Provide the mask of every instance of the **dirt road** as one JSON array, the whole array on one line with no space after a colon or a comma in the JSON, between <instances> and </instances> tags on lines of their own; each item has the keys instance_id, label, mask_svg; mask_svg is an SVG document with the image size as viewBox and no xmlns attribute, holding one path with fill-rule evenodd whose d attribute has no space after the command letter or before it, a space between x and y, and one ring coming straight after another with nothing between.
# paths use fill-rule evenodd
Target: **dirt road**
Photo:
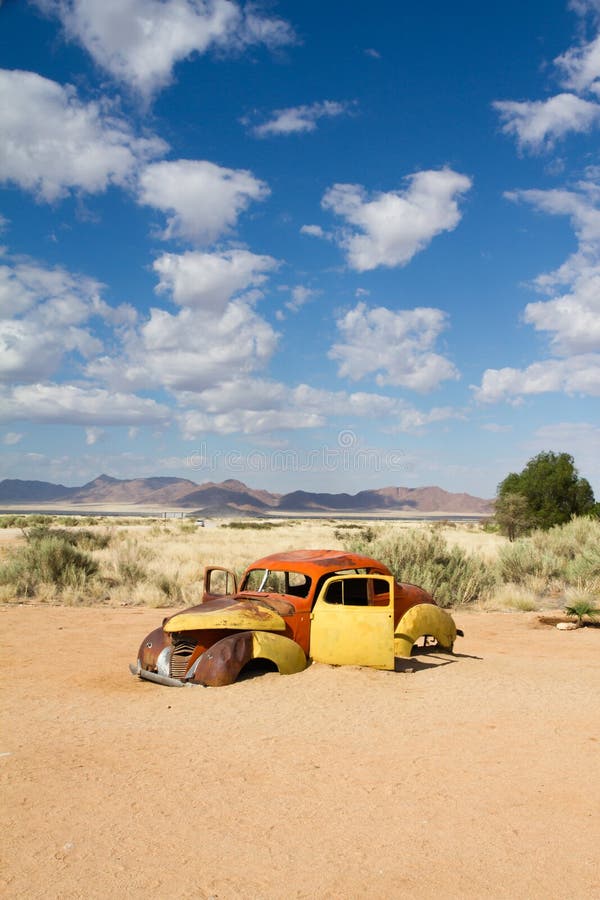
<instances>
[{"instance_id":1,"label":"dirt road","mask_svg":"<svg viewBox=\"0 0 600 900\"><path fill-rule=\"evenodd\" d=\"M456 614L466 634L455 657L425 656L409 661L413 671L393 673L315 665L297 676L264 675L226 688L165 688L135 680L126 669L145 633L163 618L158 610L5 606L0 611L2 678L2 742L0 749L2 840L1 889L6 898L287 898L512 898L600 898L600 629L561 632L520 614Z\"/></svg>"}]
</instances>

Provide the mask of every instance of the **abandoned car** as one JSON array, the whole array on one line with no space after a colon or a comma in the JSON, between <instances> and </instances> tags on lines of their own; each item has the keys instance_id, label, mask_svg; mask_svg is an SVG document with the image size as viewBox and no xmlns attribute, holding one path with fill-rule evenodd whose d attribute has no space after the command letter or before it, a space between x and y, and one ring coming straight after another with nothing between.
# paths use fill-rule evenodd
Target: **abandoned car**
<instances>
[{"instance_id":1,"label":"abandoned car","mask_svg":"<svg viewBox=\"0 0 600 900\"><path fill-rule=\"evenodd\" d=\"M424 590L414 585L396 582L386 565L365 556L338 550L300 550L266 556L250 565L243 574L239 587L234 573L218 566L204 570L203 603L165 618L162 625L142 640L136 664L129 667L133 675L168 686L198 685L219 686L231 684L252 660L265 660L283 674L300 673L310 660L336 665L352 665L394 670L396 657L409 657L414 643L419 637L433 637L444 650L452 651L457 632L453 618Z\"/></svg>"}]
</instances>

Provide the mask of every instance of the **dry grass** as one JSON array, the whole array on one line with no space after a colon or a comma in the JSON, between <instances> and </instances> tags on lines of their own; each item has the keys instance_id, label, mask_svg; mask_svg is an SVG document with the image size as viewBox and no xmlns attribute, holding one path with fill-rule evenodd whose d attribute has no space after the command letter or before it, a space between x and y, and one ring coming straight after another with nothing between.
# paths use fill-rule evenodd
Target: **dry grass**
<instances>
[{"instance_id":1,"label":"dry grass","mask_svg":"<svg viewBox=\"0 0 600 900\"><path fill-rule=\"evenodd\" d=\"M111 537L107 547L91 551L94 562L98 564L98 576L80 584L38 583L30 599L36 602L69 605L87 605L181 607L197 603L201 600L202 576L205 565L216 565L231 569L239 575L249 563L267 554L303 548L344 548L349 540L366 528L382 528L391 537L409 540L412 532L428 533L432 531L444 537L450 547L457 547L469 554L493 560L504 539L484 532L476 525L459 525L400 522L370 522L312 518L296 520L279 520L270 527L256 520L244 520L238 528L227 527L227 522L208 522L206 528L198 528L189 520L138 520L125 525L122 520L104 520L91 526L86 520L86 530ZM20 529L2 529L2 546L7 558L11 550L25 546L24 532ZM0 602L22 602L25 598L6 583L0 585Z\"/></svg>"}]
</instances>

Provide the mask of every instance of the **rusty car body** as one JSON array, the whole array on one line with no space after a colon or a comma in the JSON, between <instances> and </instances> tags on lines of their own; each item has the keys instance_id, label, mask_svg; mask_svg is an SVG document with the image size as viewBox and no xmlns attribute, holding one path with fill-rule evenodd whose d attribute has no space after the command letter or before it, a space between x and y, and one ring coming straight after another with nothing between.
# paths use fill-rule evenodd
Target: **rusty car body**
<instances>
[{"instance_id":1,"label":"rusty car body","mask_svg":"<svg viewBox=\"0 0 600 900\"><path fill-rule=\"evenodd\" d=\"M396 658L410 656L415 641L421 637L434 637L440 647L451 652L458 631L452 618L425 590L412 584L398 583L385 565L367 556L338 550L299 550L266 556L251 564L244 573L238 586L234 572L215 566L205 569L202 603L165 618L162 625L141 641L136 664L129 667L134 675L168 686L198 685L217 686L231 684L252 660L266 660L283 675L303 671L309 660L336 665L368 666L394 670Z\"/></svg>"}]
</instances>

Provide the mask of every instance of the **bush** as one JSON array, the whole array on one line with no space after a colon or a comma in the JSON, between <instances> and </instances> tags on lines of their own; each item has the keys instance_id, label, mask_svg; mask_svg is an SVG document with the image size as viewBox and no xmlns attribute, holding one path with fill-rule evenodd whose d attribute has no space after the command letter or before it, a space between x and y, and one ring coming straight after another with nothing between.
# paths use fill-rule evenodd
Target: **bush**
<instances>
[{"instance_id":1,"label":"bush","mask_svg":"<svg viewBox=\"0 0 600 900\"><path fill-rule=\"evenodd\" d=\"M0 584L12 586L17 596L28 597L34 596L39 585L43 583L50 584L60 589L67 588L81 589L88 579L97 573L99 565L85 552L80 550L64 540L61 536L45 535L20 548L13 555L0 569Z\"/></svg>"},{"instance_id":2,"label":"bush","mask_svg":"<svg viewBox=\"0 0 600 900\"><path fill-rule=\"evenodd\" d=\"M400 535L379 530L370 541L359 538L348 541L348 549L371 556L385 563L390 569L397 581L413 583L423 588L433 595L439 606L446 607L471 603L483 598L495 584L494 571L478 557L469 556L459 547L450 548L440 532L406 531Z\"/></svg>"},{"instance_id":3,"label":"bush","mask_svg":"<svg viewBox=\"0 0 600 900\"><path fill-rule=\"evenodd\" d=\"M38 541L51 537L58 539L74 547L89 551L106 548L109 544L111 539L110 534L105 532L99 533L88 530L83 530L69 531L63 528L50 528L45 525L37 525L26 532L26 537L29 542Z\"/></svg>"},{"instance_id":4,"label":"bush","mask_svg":"<svg viewBox=\"0 0 600 900\"><path fill-rule=\"evenodd\" d=\"M496 563L499 580L523 584L532 577L538 577L547 590L552 581L560 582L562 586L578 584L600 578L600 523L597 519L579 518L561 526L556 526L548 531L537 530L529 537L521 538L501 549Z\"/></svg>"},{"instance_id":5,"label":"bush","mask_svg":"<svg viewBox=\"0 0 600 900\"><path fill-rule=\"evenodd\" d=\"M228 528L240 530L246 530L250 529L255 530L270 530L274 528L282 527L283 523L265 522L243 521L233 521L228 523L223 523L219 526L222 528Z\"/></svg>"}]
</instances>

